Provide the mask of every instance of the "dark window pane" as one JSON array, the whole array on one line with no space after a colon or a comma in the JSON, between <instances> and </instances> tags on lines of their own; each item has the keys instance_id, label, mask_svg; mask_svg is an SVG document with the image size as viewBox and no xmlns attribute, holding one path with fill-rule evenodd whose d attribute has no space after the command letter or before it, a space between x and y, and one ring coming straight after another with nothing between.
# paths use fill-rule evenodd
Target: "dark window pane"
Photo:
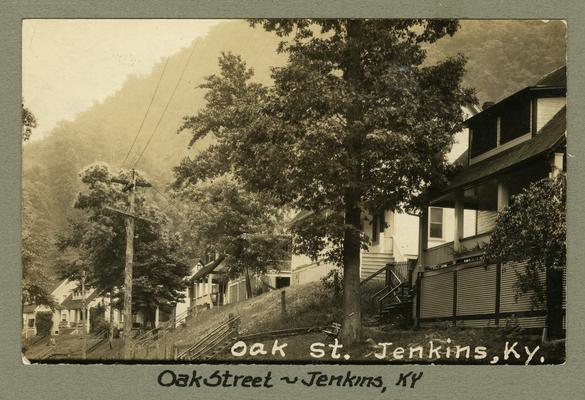
<instances>
[{"instance_id":1,"label":"dark window pane","mask_svg":"<svg viewBox=\"0 0 585 400\"><path fill-rule=\"evenodd\" d=\"M500 137L500 144L503 144L530 132L530 125L531 105L529 100L525 100L520 102L518 102L506 109L501 116Z\"/></svg>"},{"instance_id":2,"label":"dark window pane","mask_svg":"<svg viewBox=\"0 0 585 400\"><path fill-rule=\"evenodd\" d=\"M442 224L434 224L434 223L430 225L430 237L433 238L442 238Z\"/></svg>"},{"instance_id":3,"label":"dark window pane","mask_svg":"<svg viewBox=\"0 0 585 400\"><path fill-rule=\"evenodd\" d=\"M431 208L430 213L430 219L431 223L442 223L443 219L443 209L441 208Z\"/></svg>"},{"instance_id":4,"label":"dark window pane","mask_svg":"<svg viewBox=\"0 0 585 400\"><path fill-rule=\"evenodd\" d=\"M384 232L385 226L385 219L384 212L381 212L379 216L378 215L379 221L379 232Z\"/></svg>"},{"instance_id":5,"label":"dark window pane","mask_svg":"<svg viewBox=\"0 0 585 400\"><path fill-rule=\"evenodd\" d=\"M497 120L495 115L489 115L474 122L470 125L471 137L470 156L474 157L496 147L497 143Z\"/></svg>"}]
</instances>

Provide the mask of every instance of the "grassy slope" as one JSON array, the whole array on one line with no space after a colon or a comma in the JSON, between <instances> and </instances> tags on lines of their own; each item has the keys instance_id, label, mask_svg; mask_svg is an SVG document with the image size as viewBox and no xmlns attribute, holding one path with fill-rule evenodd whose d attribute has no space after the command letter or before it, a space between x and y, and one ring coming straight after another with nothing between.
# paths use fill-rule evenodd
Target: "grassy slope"
<instances>
[{"instance_id":1,"label":"grassy slope","mask_svg":"<svg viewBox=\"0 0 585 400\"><path fill-rule=\"evenodd\" d=\"M179 328L167 335L167 346L185 347L193 343L211 329L227 320L230 314L242 316L239 330L242 335L291 328L329 325L334 321L342 321L341 299L334 296L318 282L308 284L295 286L269 292L245 301L204 311L189 320L186 326ZM350 349L343 350L342 354L350 354L349 362L398 362L389 358L380 361L373 355L381 349L374 344L385 342L393 342L391 348L423 346L427 354L429 341L433 341L436 346L443 346L442 360L430 359L426 354L423 360L415 356L412 360L397 361L432 362L454 362L445 359L444 350L448 343L447 339L451 339L451 345L470 346L472 350L476 346L485 346L488 350L488 357L478 362L488 364L496 354L501 358L505 343L518 341L518 348L523 358L506 360L500 359L499 363L524 363L526 357L523 351L523 346L535 347L540 344L540 338L536 336L528 336L510 329L467 329L439 326L433 328L402 330L392 326L364 328L364 342ZM218 358L225 361L304 362L339 362L328 355L320 360L309 357L309 348L312 343L325 342L325 335L321 333L308 334L281 338L278 343L287 343L286 358L268 355L254 358L249 357L235 358L227 351ZM546 363L559 363L565 360L564 342L544 344L532 362L540 364L540 356L544 356ZM120 343L116 341L114 349L110 350L105 343L87 356L92 359L118 359L120 355ZM56 354L68 351L79 354L80 346L79 338L57 337ZM364 287L365 299L378 289L379 285L375 283ZM287 313L283 316L281 310L281 293L284 289L286 295ZM373 305L363 302L363 308L366 318L375 311ZM138 353L138 358L157 358L156 353L152 352L150 354ZM273 340L261 341L270 352ZM40 351L33 346L28 352L34 353ZM473 359L459 361L477 363ZM46 349L46 344L38 346ZM77 354L70 358L78 358Z\"/></svg>"}]
</instances>

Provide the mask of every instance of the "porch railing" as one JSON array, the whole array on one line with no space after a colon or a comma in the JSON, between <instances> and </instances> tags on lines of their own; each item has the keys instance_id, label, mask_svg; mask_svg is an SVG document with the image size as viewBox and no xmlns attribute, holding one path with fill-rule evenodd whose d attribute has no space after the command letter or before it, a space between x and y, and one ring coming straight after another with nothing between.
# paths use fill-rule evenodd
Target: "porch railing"
<instances>
[{"instance_id":1,"label":"porch railing","mask_svg":"<svg viewBox=\"0 0 585 400\"><path fill-rule=\"evenodd\" d=\"M461 249L457 254L454 250L454 242L449 242L435 247L429 248L424 251L424 266L435 266L445 264L450 264L456 261L457 259L481 253L481 246L489 241L489 239L491 232L484 233L464 238L460 240Z\"/></svg>"}]
</instances>

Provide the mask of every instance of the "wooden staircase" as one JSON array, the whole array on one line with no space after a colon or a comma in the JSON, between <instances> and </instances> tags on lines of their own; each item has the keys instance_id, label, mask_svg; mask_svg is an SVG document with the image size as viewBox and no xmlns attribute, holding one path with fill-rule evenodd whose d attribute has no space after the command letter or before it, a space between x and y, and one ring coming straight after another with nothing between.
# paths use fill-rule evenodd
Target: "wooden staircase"
<instances>
[{"instance_id":1,"label":"wooden staircase","mask_svg":"<svg viewBox=\"0 0 585 400\"><path fill-rule=\"evenodd\" d=\"M230 315L228 320L213 328L200 338L193 344L187 348L179 352L174 356L175 360L181 360L185 361L192 360L209 360L222 353L236 341L238 337L238 328L240 320L240 315Z\"/></svg>"},{"instance_id":2,"label":"wooden staircase","mask_svg":"<svg viewBox=\"0 0 585 400\"><path fill-rule=\"evenodd\" d=\"M399 318L404 318L408 319L412 306L412 301L414 295L410 277L412 269L410 265L406 262L399 263L394 262L387 264L382 268L372 274L362 281L362 284L374 278L383 274L385 280L384 287L372 296L372 301L377 302L378 314L378 323L384 323L393 322Z\"/></svg>"},{"instance_id":3,"label":"wooden staircase","mask_svg":"<svg viewBox=\"0 0 585 400\"><path fill-rule=\"evenodd\" d=\"M410 282L405 281L396 284L395 286L389 288L379 300L379 320L385 322L389 322L393 320L395 316L406 316L409 314L412 307L412 302L413 296Z\"/></svg>"}]
</instances>

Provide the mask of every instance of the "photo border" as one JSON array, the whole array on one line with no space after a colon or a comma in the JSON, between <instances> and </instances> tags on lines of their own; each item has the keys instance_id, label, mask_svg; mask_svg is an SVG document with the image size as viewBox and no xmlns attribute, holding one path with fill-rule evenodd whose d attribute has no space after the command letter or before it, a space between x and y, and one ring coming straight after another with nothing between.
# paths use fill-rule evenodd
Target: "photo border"
<instances>
[{"instance_id":1,"label":"photo border","mask_svg":"<svg viewBox=\"0 0 585 400\"><path fill-rule=\"evenodd\" d=\"M0 172L0 264L4 271L0 283L2 323L0 327L0 398L76 399L104 397L132 399L232 398L246 399L317 398L335 395L338 399L353 398L393 397L402 399L459 398L570 399L583 398L582 378L585 365L585 292L581 283L585 281L585 269L578 263L585 257L583 200L585 192L585 161L582 155L585 148L585 133L580 132L585 125L585 26L585 10L581 1L517 0L510 4L495 0L446 0L435 2L421 0L321 1L247 1L223 0L187 1L173 0L123 1L103 0L99 2L62 0L48 2L24 0L4 0L0 20L3 55L0 59ZM225 366L196 364L184 365L23 365L20 353L20 328L21 320L20 289L21 135L15 133L21 131L21 27L23 18L243 18L248 17L374 17L378 18L445 17L472 19L566 19L568 26L568 131L573 132L568 135L567 286L567 362L562 365L505 366L431 365L246 365L230 364ZM264 374L268 368L276 376L314 371L343 374L349 371L357 375L383 375L389 390L383 394L373 389L333 387L314 388L276 383L273 389L196 388L161 387L157 382L157 375L165 369L190 374L194 368L200 375L227 369L233 373ZM410 371L423 371L424 376L414 389L393 386L399 375Z\"/></svg>"}]
</instances>

